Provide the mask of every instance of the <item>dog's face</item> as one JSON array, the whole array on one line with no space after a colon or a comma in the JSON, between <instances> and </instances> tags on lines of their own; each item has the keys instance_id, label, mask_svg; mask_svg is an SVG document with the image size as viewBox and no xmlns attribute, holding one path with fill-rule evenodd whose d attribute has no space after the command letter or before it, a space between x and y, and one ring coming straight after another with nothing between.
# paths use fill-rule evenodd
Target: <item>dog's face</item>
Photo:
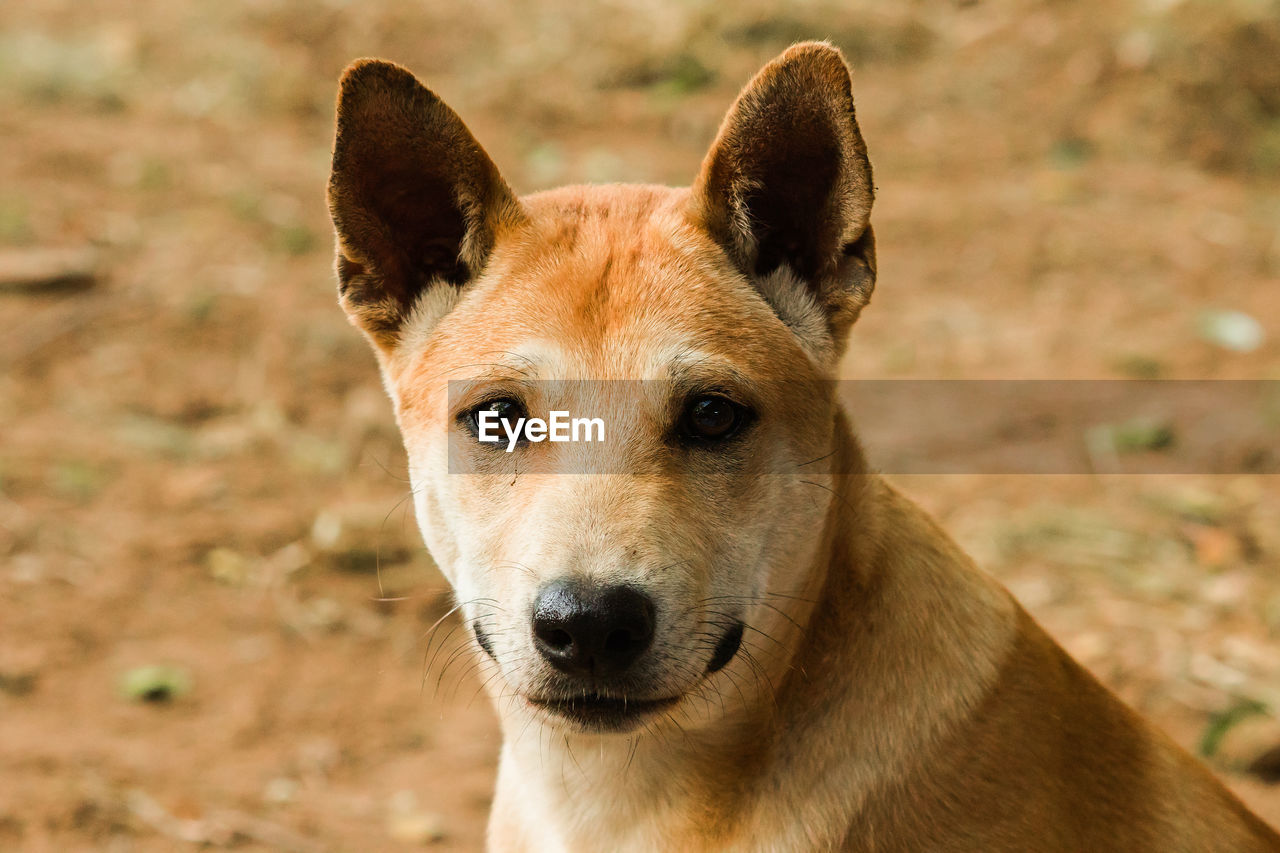
<instances>
[{"instance_id":1,"label":"dog's face","mask_svg":"<svg viewBox=\"0 0 1280 853\"><path fill-rule=\"evenodd\" d=\"M343 79L330 202L339 239L338 268L343 307L374 344L405 440L420 527L431 553L452 584L477 646L500 670L490 684L506 712L582 730L619 732L668 714L715 715L705 694L762 687L759 658L788 630L787 601L805 588L831 498L827 481L837 412L829 382L849 328L874 286L870 171L854 118L847 68L834 49L808 44L794 48L763 71L739 96L692 189L622 186L566 188L517 200L458 117L403 69L381 62L358 62ZM554 442L488 429L558 412L601 420L603 441Z\"/></svg>"}]
</instances>

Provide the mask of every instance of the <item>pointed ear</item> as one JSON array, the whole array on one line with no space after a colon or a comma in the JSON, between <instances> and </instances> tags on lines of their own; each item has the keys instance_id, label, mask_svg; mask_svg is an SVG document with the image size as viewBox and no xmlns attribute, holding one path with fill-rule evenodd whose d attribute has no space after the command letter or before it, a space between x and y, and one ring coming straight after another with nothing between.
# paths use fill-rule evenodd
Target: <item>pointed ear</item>
<instances>
[{"instance_id":1,"label":"pointed ear","mask_svg":"<svg viewBox=\"0 0 1280 853\"><path fill-rule=\"evenodd\" d=\"M332 170L328 187L328 202L338 241L337 270L341 302L350 319L366 333L376 346L388 352L398 344L401 328L423 291L436 283L459 287L480 273L501 227L521 220L520 206L495 166L458 116L406 69L385 61L359 60L348 68L340 83Z\"/></svg>"},{"instance_id":2,"label":"pointed ear","mask_svg":"<svg viewBox=\"0 0 1280 853\"><path fill-rule=\"evenodd\" d=\"M842 348L849 327L871 295L875 279L874 239L870 225L873 190L871 169L856 120L849 71L839 51L823 42L795 45L767 66L744 88L724 121L693 188L695 216L787 321L798 305L821 311L836 347Z\"/></svg>"}]
</instances>

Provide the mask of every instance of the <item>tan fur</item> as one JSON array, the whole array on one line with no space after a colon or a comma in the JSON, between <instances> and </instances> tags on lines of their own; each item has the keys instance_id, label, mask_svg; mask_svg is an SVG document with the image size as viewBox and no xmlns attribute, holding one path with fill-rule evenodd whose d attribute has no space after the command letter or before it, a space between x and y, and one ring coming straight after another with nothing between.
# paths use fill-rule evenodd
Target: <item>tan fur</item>
<instances>
[{"instance_id":1,"label":"tan fur","mask_svg":"<svg viewBox=\"0 0 1280 853\"><path fill-rule=\"evenodd\" d=\"M830 384L851 326L875 285L871 174L843 59L828 45L797 45L762 71L737 99L692 189L634 186L570 187L517 200L460 120L405 70L372 60L355 64L343 80L330 200L337 233L343 307L374 344L408 450L418 518L428 547L456 591L465 623L488 636L493 659L475 648L505 733L489 845L497 851L1187 851L1280 851L1280 840L1197 763L1132 713L1073 661L920 510L869 471ZM658 636L643 661L647 699L678 696L679 703L626 734L587 733L527 701L557 680L532 650L528 615L541 584L570 574L641 586L658 603ZM606 413L612 435L606 460L584 447L530 446L513 455L482 449L457 423L470 404L495 388L520 395L531 411L552 406ZM664 424L678 389L702 382L749 397L759 416L736 457L673 451ZM749 626L742 649L723 670L709 672L710 636L731 615ZM556 391L536 379L649 380L641 385L581 383ZM566 462L589 466L594 458L625 469L565 475Z\"/></svg>"}]
</instances>

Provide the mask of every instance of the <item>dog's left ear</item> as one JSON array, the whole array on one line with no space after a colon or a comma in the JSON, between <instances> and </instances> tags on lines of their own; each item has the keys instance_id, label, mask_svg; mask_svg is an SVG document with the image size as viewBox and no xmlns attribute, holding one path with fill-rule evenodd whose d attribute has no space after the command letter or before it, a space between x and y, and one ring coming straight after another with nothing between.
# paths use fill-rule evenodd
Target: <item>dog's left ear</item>
<instances>
[{"instance_id":1,"label":"dog's left ear","mask_svg":"<svg viewBox=\"0 0 1280 853\"><path fill-rule=\"evenodd\" d=\"M723 123L693 189L694 216L787 320L787 312L777 302L787 301L793 311L797 297L821 309L836 346L842 349L848 330L873 291L876 266L870 216L873 198L872 171L855 117L850 73L838 49L823 43L805 43L794 46L764 68L742 91Z\"/></svg>"}]
</instances>

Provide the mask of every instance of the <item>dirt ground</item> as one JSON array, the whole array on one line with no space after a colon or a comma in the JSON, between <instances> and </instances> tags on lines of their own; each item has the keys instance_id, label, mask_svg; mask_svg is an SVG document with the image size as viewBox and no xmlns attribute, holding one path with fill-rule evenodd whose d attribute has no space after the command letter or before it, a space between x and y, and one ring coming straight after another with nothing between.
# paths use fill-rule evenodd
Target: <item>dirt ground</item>
<instances>
[{"instance_id":1,"label":"dirt ground","mask_svg":"<svg viewBox=\"0 0 1280 853\"><path fill-rule=\"evenodd\" d=\"M195 847L311 851L480 848L498 741L494 722L445 619L450 600L406 513L403 453L370 354L336 307L325 196L335 80L351 58L376 54L408 64L465 117L520 191L576 181L688 182L734 92L756 66L796 38L831 38L853 62L858 112L876 170L880 285L855 332L845 375L872 378L1280 378L1280 7L1273 0L745 2L522 3L26 0L0 5L0 251L93 246L102 274L91 288L0 292L0 849L146 851ZM897 478L1086 665L1189 749L1202 750L1253 808L1280 824L1280 788L1243 769L1280 740L1280 478L1241 476L914 476ZM1245 342L1206 331L1222 310L1253 317L1263 334Z\"/></svg>"}]
</instances>

